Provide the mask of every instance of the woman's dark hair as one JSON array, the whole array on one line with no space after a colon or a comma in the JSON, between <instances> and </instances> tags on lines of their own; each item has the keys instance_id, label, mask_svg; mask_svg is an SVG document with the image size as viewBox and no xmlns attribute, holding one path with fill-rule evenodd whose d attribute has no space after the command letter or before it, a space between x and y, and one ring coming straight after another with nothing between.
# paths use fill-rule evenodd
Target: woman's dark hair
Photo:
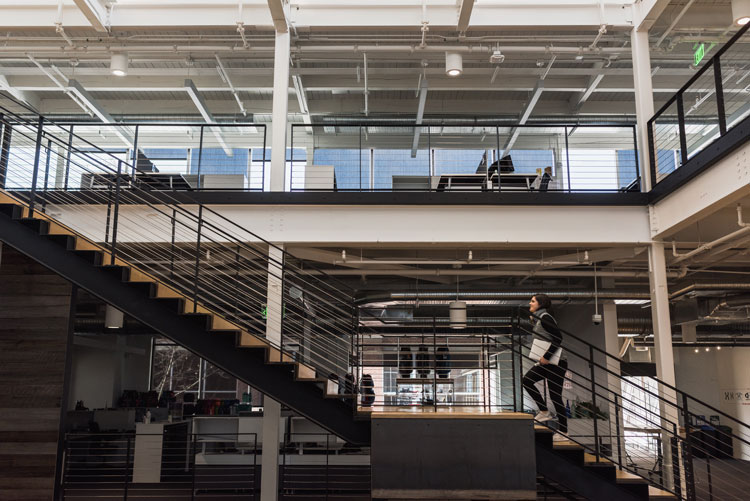
<instances>
[{"instance_id":1,"label":"woman's dark hair","mask_svg":"<svg viewBox=\"0 0 750 501\"><path fill-rule=\"evenodd\" d=\"M545 310L550 311L552 307L552 302L550 298L546 294L540 293L541 294L536 294L532 297L535 297L540 308L547 309Z\"/></svg>"}]
</instances>

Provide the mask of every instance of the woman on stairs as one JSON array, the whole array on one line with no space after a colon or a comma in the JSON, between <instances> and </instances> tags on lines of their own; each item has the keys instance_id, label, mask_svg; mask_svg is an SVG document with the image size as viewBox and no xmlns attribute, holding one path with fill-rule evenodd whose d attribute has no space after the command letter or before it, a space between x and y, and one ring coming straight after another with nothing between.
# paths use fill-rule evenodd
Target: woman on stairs
<instances>
[{"instance_id":1,"label":"woman on stairs","mask_svg":"<svg viewBox=\"0 0 750 501\"><path fill-rule=\"evenodd\" d=\"M534 341L551 343L539 360L525 375L522 382L523 386L535 402L539 410L535 417L536 421L542 423L555 419L548 409L545 399L540 393L536 386L538 382L545 381L548 386L558 422L558 432L553 437L554 442L568 440L561 434L567 434L567 418L562 396L564 378L567 370L567 361L558 355L558 350L561 355L562 334L551 311L552 307L550 298L544 294L537 294L530 299L529 308L532 315L531 320L533 327Z\"/></svg>"}]
</instances>

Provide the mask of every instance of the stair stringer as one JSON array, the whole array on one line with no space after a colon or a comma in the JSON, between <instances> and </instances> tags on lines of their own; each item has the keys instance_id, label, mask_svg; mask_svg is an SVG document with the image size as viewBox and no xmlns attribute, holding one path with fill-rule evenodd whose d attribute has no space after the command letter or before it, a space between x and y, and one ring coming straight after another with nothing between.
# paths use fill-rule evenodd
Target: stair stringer
<instances>
[{"instance_id":1,"label":"stair stringer","mask_svg":"<svg viewBox=\"0 0 750 501\"><path fill-rule=\"evenodd\" d=\"M648 498L640 497L624 489L616 484L595 473L591 468L587 468L582 464L577 464L563 454L559 454L550 448L536 442L536 465L538 474L542 475L588 499L595 500L620 501L642 501Z\"/></svg>"},{"instance_id":2,"label":"stair stringer","mask_svg":"<svg viewBox=\"0 0 750 501\"><path fill-rule=\"evenodd\" d=\"M0 240L43 265L64 278L119 309L235 377L254 387L266 395L284 404L322 427L354 444L370 444L370 422L366 420L356 420L351 405L336 399L325 399L323 392L312 382L295 381L294 372L288 364L266 364L264 348L238 348L236 336L212 335L193 321L165 308L139 290L124 283L103 267L96 266L13 219L0 214Z\"/></svg>"}]
</instances>

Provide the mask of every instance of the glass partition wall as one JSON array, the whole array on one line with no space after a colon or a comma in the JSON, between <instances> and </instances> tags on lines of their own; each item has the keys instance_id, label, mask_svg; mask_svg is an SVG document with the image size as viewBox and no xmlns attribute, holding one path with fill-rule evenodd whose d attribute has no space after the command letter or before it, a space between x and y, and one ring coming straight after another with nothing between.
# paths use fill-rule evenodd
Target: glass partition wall
<instances>
[{"instance_id":1,"label":"glass partition wall","mask_svg":"<svg viewBox=\"0 0 750 501\"><path fill-rule=\"evenodd\" d=\"M533 125L515 126L367 124L292 125L292 191L390 191L579 192L609 192L638 191L639 170L633 125Z\"/></svg>"}]
</instances>

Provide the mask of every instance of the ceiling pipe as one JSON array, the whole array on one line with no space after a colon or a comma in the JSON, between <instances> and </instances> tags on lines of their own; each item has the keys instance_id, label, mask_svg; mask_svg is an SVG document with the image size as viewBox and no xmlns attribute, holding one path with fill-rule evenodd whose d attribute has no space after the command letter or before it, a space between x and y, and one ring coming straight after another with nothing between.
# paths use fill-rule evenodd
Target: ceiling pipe
<instances>
[{"instance_id":1,"label":"ceiling pipe","mask_svg":"<svg viewBox=\"0 0 750 501\"><path fill-rule=\"evenodd\" d=\"M458 298L464 300L491 299L497 300L522 299L528 299L536 293L542 292L554 299L593 299L595 295L602 299L650 299L650 292L608 290L600 290L596 294L592 291L559 291L547 290L541 287L535 290L509 291L462 291L458 293L450 291L443 291L396 292L390 293L390 299L418 299L422 300L439 299L453 299Z\"/></svg>"},{"instance_id":2,"label":"ceiling pipe","mask_svg":"<svg viewBox=\"0 0 750 501\"><path fill-rule=\"evenodd\" d=\"M715 240L702 245L695 249L687 253L681 254L677 252L676 240L672 242L673 257L677 258L672 261L672 264L679 263L708 250L710 250L716 246L742 236L750 230L750 223L745 223L742 216L742 207L739 203L736 208L737 212L737 221L740 229Z\"/></svg>"},{"instance_id":3,"label":"ceiling pipe","mask_svg":"<svg viewBox=\"0 0 750 501\"><path fill-rule=\"evenodd\" d=\"M704 291L744 291L746 290L750 291L750 283L706 283L702 284L693 284L670 294L670 300L676 299L680 297L693 292Z\"/></svg>"},{"instance_id":4,"label":"ceiling pipe","mask_svg":"<svg viewBox=\"0 0 750 501\"><path fill-rule=\"evenodd\" d=\"M345 264L349 265L356 264L362 264L375 265L379 264L398 265L442 265L469 264L478 266L495 265L524 265L535 266L566 265L575 266L590 263L580 260L576 261L572 260L475 260L460 260L456 259L450 260L388 260L366 259L358 259L354 260L349 259L345 260L334 260L333 264Z\"/></svg>"},{"instance_id":5,"label":"ceiling pipe","mask_svg":"<svg viewBox=\"0 0 750 501\"><path fill-rule=\"evenodd\" d=\"M654 46L656 48L660 46L661 44L671 32L687 11L696 0L689 0L677 15L672 22L660 37L657 41Z\"/></svg>"},{"instance_id":6,"label":"ceiling pipe","mask_svg":"<svg viewBox=\"0 0 750 501\"><path fill-rule=\"evenodd\" d=\"M358 276L365 275L369 276L382 275L425 276L464 276L487 277L518 276L524 277L528 276L535 277L594 277L593 271L527 271L505 270L478 270L444 269L431 270L417 269L380 269L374 270L352 269L331 269L320 272L310 271L309 274L319 274L323 273L334 276ZM626 278L648 278L648 271L598 271L596 276L603 277ZM667 272L667 277L674 278L679 276L679 272Z\"/></svg>"}]
</instances>

